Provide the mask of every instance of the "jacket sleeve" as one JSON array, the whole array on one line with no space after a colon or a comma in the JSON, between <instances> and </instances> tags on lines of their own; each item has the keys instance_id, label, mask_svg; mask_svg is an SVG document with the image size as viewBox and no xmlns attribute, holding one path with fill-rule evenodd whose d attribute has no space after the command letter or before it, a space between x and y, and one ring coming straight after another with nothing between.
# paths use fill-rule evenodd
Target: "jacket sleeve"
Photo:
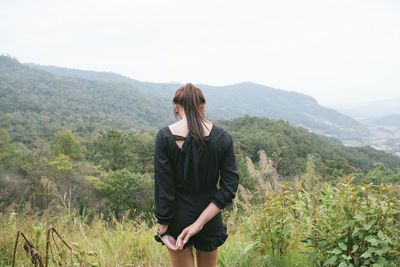
<instances>
[{"instance_id":1,"label":"jacket sleeve","mask_svg":"<svg viewBox=\"0 0 400 267\"><path fill-rule=\"evenodd\" d=\"M227 132L225 132L224 142L226 149L223 154L220 166L220 177L219 188L214 194L211 200L218 208L222 209L231 204L236 194L237 188L238 188L239 176L237 167L236 158L234 151L232 136Z\"/></svg>"},{"instance_id":2,"label":"jacket sleeve","mask_svg":"<svg viewBox=\"0 0 400 267\"><path fill-rule=\"evenodd\" d=\"M155 215L157 219L159 224L168 224L175 215L175 192L174 175L172 166L167 154L168 148L168 143L167 137L158 132L156 137L154 153L154 162L155 184Z\"/></svg>"}]
</instances>

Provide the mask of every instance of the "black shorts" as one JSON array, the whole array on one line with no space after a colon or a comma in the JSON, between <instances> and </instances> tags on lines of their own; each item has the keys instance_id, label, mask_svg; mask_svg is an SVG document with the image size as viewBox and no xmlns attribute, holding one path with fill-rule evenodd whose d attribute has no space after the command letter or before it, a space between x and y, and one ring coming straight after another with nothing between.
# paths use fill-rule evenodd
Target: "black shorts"
<instances>
[{"instance_id":1,"label":"black shorts","mask_svg":"<svg viewBox=\"0 0 400 267\"><path fill-rule=\"evenodd\" d=\"M194 222L199 217L201 212L209 205L212 194L211 192L207 193L194 193L196 194L180 193L176 194L175 205L176 205L175 216L169 224L168 229L169 234L176 239L181 234L183 230ZM221 211L219 212L209 221L205 224L200 232L190 238L183 248L193 245L198 250L209 252L215 250L225 242L228 236L226 226L223 224Z\"/></svg>"}]
</instances>

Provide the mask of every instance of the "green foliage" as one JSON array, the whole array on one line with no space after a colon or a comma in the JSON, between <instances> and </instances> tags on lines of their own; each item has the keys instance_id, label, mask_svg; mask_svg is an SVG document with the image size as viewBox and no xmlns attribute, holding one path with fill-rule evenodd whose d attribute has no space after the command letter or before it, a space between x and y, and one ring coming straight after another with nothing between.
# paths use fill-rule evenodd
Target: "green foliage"
<instances>
[{"instance_id":1,"label":"green foliage","mask_svg":"<svg viewBox=\"0 0 400 267\"><path fill-rule=\"evenodd\" d=\"M5 171L9 170L12 166L14 166L13 162L17 156L15 144L13 144L11 139L8 135L8 133L1 129L0 130L0 171Z\"/></svg>"},{"instance_id":2,"label":"green foliage","mask_svg":"<svg viewBox=\"0 0 400 267\"><path fill-rule=\"evenodd\" d=\"M154 150L155 138L147 133L142 134L130 134L127 136L129 141L130 146L130 150L136 155L137 159L136 165L137 167L136 171L143 173L153 173L153 162Z\"/></svg>"},{"instance_id":3,"label":"green foliage","mask_svg":"<svg viewBox=\"0 0 400 267\"><path fill-rule=\"evenodd\" d=\"M139 167L137 163L138 161L138 154L133 153L133 149L129 146L129 141L127 136L116 130L111 130L107 132L100 131L96 136L93 142L91 154L91 158L95 164L99 164L106 170L116 170L126 168L132 171L136 171Z\"/></svg>"},{"instance_id":4,"label":"green foliage","mask_svg":"<svg viewBox=\"0 0 400 267\"><path fill-rule=\"evenodd\" d=\"M400 210L400 198L399 193L387 186L382 185L378 186L366 185L359 186L352 184L349 179L347 182L340 184L335 188L328 184L320 194L318 203L312 203L305 193L302 199L304 205L302 221L309 227L308 237L304 240L314 251L310 256L310 260L319 266L398 266L400 254L400 228L398 218ZM311 220L305 218L312 215Z\"/></svg>"},{"instance_id":5,"label":"green foliage","mask_svg":"<svg viewBox=\"0 0 400 267\"><path fill-rule=\"evenodd\" d=\"M56 156L60 154L63 154L74 160L81 160L83 157L83 149L80 144L78 140L76 139L71 130L72 129L66 129L68 130L61 131L57 133L56 134L53 142L53 146L52 148L53 152Z\"/></svg>"},{"instance_id":6,"label":"green foliage","mask_svg":"<svg viewBox=\"0 0 400 267\"><path fill-rule=\"evenodd\" d=\"M150 211L153 200L153 184L148 174L144 174L132 173L127 169L120 170L109 172L105 179L101 179L91 176L86 177L89 183L93 185L96 190L101 196L105 196L110 200L109 204L110 204L109 208L119 217L124 211L137 209L141 211Z\"/></svg>"},{"instance_id":7,"label":"green foliage","mask_svg":"<svg viewBox=\"0 0 400 267\"><path fill-rule=\"evenodd\" d=\"M257 242L256 247L260 253L270 255L272 260L279 258L287 254L292 250L303 250L308 256L308 262L314 266L398 266L400 257L400 192L391 185L355 184L350 179L346 179L335 186L325 182L315 171L314 156L308 156L307 171L301 177L301 187L296 186L288 187L284 182L280 189L267 192L250 219L253 240ZM302 249L299 242L301 238L307 248Z\"/></svg>"},{"instance_id":8,"label":"green foliage","mask_svg":"<svg viewBox=\"0 0 400 267\"><path fill-rule=\"evenodd\" d=\"M393 172L392 170L388 169L381 163L376 163L374 169L368 172L364 179L361 182L378 184L385 183L392 183L399 182L400 180L400 168L397 169L397 172Z\"/></svg>"},{"instance_id":9,"label":"green foliage","mask_svg":"<svg viewBox=\"0 0 400 267\"><path fill-rule=\"evenodd\" d=\"M152 172L153 164L154 137L153 137L148 134L130 134L126 135L114 129L107 132L101 131L95 136L92 143L89 148L90 158L95 164L99 164L106 170L112 170L127 169L133 172L142 172L140 173Z\"/></svg>"},{"instance_id":10,"label":"green foliage","mask_svg":"<svg viewBox=\"0 0 400 267\"><path fill-rule=\"evenodd\" d=\"M294 217L295 209L294 204L297 198L297 193L293 191L284 184L280 190L267 193L263 198L262 204L258 206L257 212L253 216L251 220L252 224L252 238L258 243L255 247L259 252L264 253L270 251L273 262L277 256L277 258L281 258L291 250L296 244L298 236L296 233L295 216Z\"/></svg>"},{"instance_id":11,"label":"green foliage","mask_svg":"<svg viewBox=\"0 0 400 267\"><path fill-rule=\"evenodd\" d=\"M239 171L240 183L241 184L247 188L254 188L255 184L255 183L254 179L251 178L248 170L246 161L246 157L243 152L242 152L238 149L236 149L236 155L238 171Z\"/></svg>"},{"instance_id":12,"label":"green foliage","mask_svg":"<svg viewBox=\"0 0 400 267\"><path fill-rule=\"evenodd\" d=\"M53 176L56 180L65 178L65 177L73 174L74 165L70 158L66 155L62 154L60 154L55 160L50 162L50 165L53 169Z\"/></svg>"}]
</instances>

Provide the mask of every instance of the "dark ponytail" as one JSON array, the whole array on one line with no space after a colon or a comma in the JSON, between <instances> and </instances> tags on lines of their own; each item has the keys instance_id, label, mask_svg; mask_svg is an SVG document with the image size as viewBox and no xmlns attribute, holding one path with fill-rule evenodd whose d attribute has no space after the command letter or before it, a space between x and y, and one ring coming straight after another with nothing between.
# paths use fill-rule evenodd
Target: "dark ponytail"
<instances>
[{"instance_id":1,"label":"dark ponytail","mask_svg":"<svg viewBox=\"0 0 400 267\"><path fill-rule=\"evenodd\" d=\"M187 84L181 87L177 90L173 99L173 103L181 105L184 109L185 113L189 130L189 135L193 137L198 146L199 150L202 150L205 146L204 135L204 131L203 126L205 117L204 110L202 106L206 103L204 96L201 90L190 83ZM175 113L176 118L177 117L178 113Z\"/></svg>"}]
</instances>

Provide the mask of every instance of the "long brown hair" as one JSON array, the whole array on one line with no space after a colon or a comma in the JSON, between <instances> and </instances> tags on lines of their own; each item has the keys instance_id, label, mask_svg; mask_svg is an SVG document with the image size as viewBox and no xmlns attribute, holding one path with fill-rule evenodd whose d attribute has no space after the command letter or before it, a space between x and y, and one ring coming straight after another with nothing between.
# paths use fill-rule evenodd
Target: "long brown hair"
<instances>
[{"instance_id":1,"label":"long brown hair","mask_svg":"<svg viewBox=\"0 0 400 267\"><path fill-rule=\"evenodd\" d=\"M202 150L206 144L204 140L204 135L205 133L203 127L205 116L203 106L206 102L205 98L201 90L192 84L188 82L187 84L179 88L175 93L173 100L174 103L182 106L186 115L189 132L189 135L193 137L198 146L199 150ZM178 117L178 113L175 111L175 117Z\"/></svg>"}]
</instances>

